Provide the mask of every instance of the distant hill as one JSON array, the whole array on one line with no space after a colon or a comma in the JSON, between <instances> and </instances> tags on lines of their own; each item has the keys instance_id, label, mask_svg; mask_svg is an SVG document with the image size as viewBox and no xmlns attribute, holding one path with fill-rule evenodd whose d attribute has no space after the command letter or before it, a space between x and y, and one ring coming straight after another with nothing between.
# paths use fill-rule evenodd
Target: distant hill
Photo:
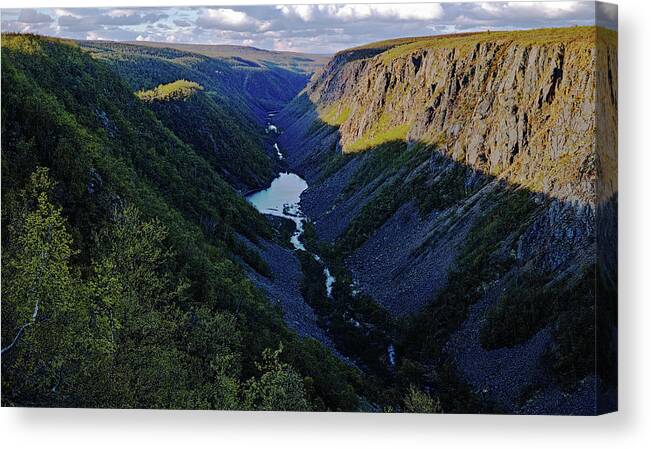
<instances>
[{"instance_id":1,"label":"distant hill","mask_svg":"<svg viewBox=\"0 0 651 449\"><path fill-rule=\"evenodd\" d=\"M312 73L290 65L289 56L279 52L269 52L270 58L275 55L277 62L256 62L255 58L248 59L247 49L260 52L264 51L242 46L244 53L237 57L221 56L217 50L209 54L208 48L216 46L177 45L173 47L160 43L131 43L100 41L78 41L79 46L92 53L95 58L108 61L135 90L146 90L181 79L197 82L219 97L222 103L229 103L234 110L243 107L253 113L261 122L269 110L279 110L304 88ZM306 64L309 58L300 56L305 60ZM235 52L235 46L229 50ZM297 54L288 54L298 58Z\"/></svg>"},{"instance_id":2,"label":"distant hill","mask_svg":"<svg viewBox=\"0 0 651 449\"><path fill-rule=\"evenodd\" d=\"M175 44L156 42L129 42L132 44L158 48L169 48L201 54L210 57L226 59L228 63L235 67L279 67L302 74L311 74L327 63L331 55L278 51L272 51L253 47L232 45Z\"/></svg>"}]
</instances>

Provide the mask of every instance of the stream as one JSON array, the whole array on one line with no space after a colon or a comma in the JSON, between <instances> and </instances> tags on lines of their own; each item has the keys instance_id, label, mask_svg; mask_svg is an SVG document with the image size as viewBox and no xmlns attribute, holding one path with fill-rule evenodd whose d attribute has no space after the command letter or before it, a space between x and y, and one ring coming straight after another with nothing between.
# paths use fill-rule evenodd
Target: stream
<instances>
[{"instance_id":1,"label":"stream","mask_svg":"<svg viewBox=\"0 0 651 449\"><path fill-rule=\"evenodd\" d=\"M332 290L335 279L325 263L318 255L307 250L301 240L304 229L304 224L307 219L300 209L300 197L302 192L308 188L307 182L295 173L289 172L282 172L274 179L269 187L246 196L247 200L261 213L289 219L295 223L295 230L290 239L292 245L294 249L308 252L318 262L322 265L325 278L325 287L328 298L332 298ZM269 112L266 133L278 134L278 128L270 122L275 112ZM279 160L285 158L277 143L273 143L273 147Z\"/></svg>"},{"instance_id":2,"label":"stream","mask_svg":"<svg viewBox=\"0 0 651 449\"><path fill-rule=\"evenodd\" d=\"M301 210L301 195L308 187L308 183L296 173L290 172L282 172L272 181L269 187L250 194L245 197L260 213L284 218L293 221L295 225L295 229L290 239L292 245L295 251L304 251L311 255L323 268L323 272L325 276L325 286L327 297L332 299L332 289L336 280L325 263L319 255L307 250L301 239L304 232L304 224L308 219ZM265 133L270 134L280 134L279 130L271 121L276 112L268 112ZM393 368L396 366L396 351L394 346L391 342L386 351L388 365ZM279 161L283 160L284 156L276 141L272 146ZM354 296L358 293L357 286L352 286Z\"/></svg>"}]
</instances>

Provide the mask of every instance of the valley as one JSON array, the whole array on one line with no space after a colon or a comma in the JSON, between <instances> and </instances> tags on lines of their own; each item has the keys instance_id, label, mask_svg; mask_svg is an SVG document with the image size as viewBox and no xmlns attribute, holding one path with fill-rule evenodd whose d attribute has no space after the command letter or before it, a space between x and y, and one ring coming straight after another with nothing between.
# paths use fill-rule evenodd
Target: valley
<instances>
[{"instance_id":1,"label":"valley","mask_svg":"<svg viewBox=\"0 0 651 449\"><path fill-rule=\"evenodd\" d=\"M31 290L20 279L41 279L43 270L66 278L38 288L55 293L41 308L48 319L3 358L3 404L201 408L273 410L541 413L595 414L616 402L613 334L617 322L596 315L595 295L604 309L616 309L616 275L596 265L597 257L612 258L612 229L617 206L616 137L605 133L597 144L589 136L616 123L616 35L594 26L564 29L463 34L385 41L345 50L328 57L232 47L68 41L25 35L2 35L3 87L3 138L3 286L22 285L3 305L3 341L10 341L32 313ZM54 242L35 224L57 221L61 236ZM26 256L30 236L39 245L53 245L45 259L35 249ZM143 366L130 351L151 352L151 366ZM596 121L594 103L600 98L604 123ZM600 234L594 223L608 223L606 235ZM91 360L85 370L74 370L81 360ZM595 353L594 338L602 340L601 352ZM55 350L46 341L66 343ZM73 313L75 329L65 324Z\"/></svg>"},{"instance_id":2,"label":"valley","mask_svg":"<svg viewBox=\"0 0 651 449\"><path fill-rule=\"evenodd\" d=\"M344 303L361 294L376 302L394 321L385 330L396 343L397 353L424 369L431 363L450 367L457 381L482 403L511 412L535 413L589 408L592 401L591 384L602 381L573 372L577 384L567 391L567 377L558 386L543 365L555 357L561 365L565 354L549 352L569 329L559 330L567 314L590 315L592 288L585 283L594 275L594 190L583 180L590 178L591 141L582 142L574 130L595 126L581 103L596 95L587 79L573 81L567 78L584 72L571 66L588 62L590 29L574 29L566 36L556 34L557 43L536 47L535 39L548 40L536 32L497 34L482 44L485 36L432 38L431 42L395 46L401 53L385 44L375 52L370 48L341 52L313 78L304 91L274 117L281 132L279 140L287 165L304 176L309 186L301 195L301 207L314 230L313 245L339 265L355 294L344 294ZM526 305L509 299L523 289L543 289ZM486 98L470 99L478 90L493 89L500 103L486 104ZM521 91L518 85L526 80L533 98L510 98L505 91ZM561 113L569 122L548 130L551 114ZM445 397L445 387L429 381L424 387ZM483 124L513 120L512 124L494 131ZM543 135L560 147L536 143ZM554 65L560 63L564 76L557 80ZM363 313L353 314L354 323L366 322ZM590 329L583 335L569 338L590 340ZM521 58L521 62L504 62L500 58ZM598 37L608 47L608 33ZM536 122L540 109L546 120ZM466 120L476 123L473 127L463 127ZM478 140L477 127L486 133ZM591 364L579 369L588 374ZM572 97L568 101L549 95ZM495 320L505 320L501 330ZM539 277L536 287L527 285ZM348 352L353 359L361 355Z\"/></svg>"}]
</instances>

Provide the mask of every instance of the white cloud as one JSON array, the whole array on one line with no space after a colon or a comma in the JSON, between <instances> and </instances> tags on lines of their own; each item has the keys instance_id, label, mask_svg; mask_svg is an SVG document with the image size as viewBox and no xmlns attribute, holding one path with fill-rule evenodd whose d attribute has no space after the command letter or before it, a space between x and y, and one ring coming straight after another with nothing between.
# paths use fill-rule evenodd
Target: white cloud
<instances>
[{"instance_id":1,"label":"white cloud","mask_svg":"<svg viewBox=\"0 0 651 449\"><path fill-rule=\"evenodd\" d=\"M516 12L522 12L528 14L540 14L547 18L559 18L571 15L581 8L580 2L558 2L510 2L505 5L508 8Z\"/></svg>"},{"instance_id":2,"label":"white cloud","mask_svg":"<svg viewBox=\"0 0 651 449\"><path fill-rule=\"evenodd\" d=\"M559 19L576 17L578 15L584 15L594 10L592 5L588 2L566 1L554 1L550 2L484 2L476 4L478 8L470 8L470 11L474 11L480 15L488 16L498 19L518 18L543 19ZM467 4L471 6L474 4Z\"/></svg>"},{"instance_id":3,"label":"white cloud","mask_svg":"<svg viewBox=\"0 0 651 449\"><path fill-rule=\"evenodd\" d=\"M284 16L299 19L305 22L320 20L352 21L361 20L403 20L426 21L440 18L444 15L443 7L437 3L419 3L417 4L355 4L333 5L280 5L276 7Z\"/></svg>"},{"instance_id":4,"label":"white cloud","mask_svg":"<svg viewBox=\"0 0 651 449\"><path fill-rule=\"evenodd\" d=\"M277 51L296 51L294 47L294 45L292 41L276 39L274 39L273 49Z\"/></svg>"},{"instance_id":5,"label":"white cloud","mask_svg":"<svg viewBox=\"0 0 651 449\"><path fill-rule=\"evenodd\" d=\"M46 14L38 12L32 9L22 9L17 19L18 22L32 24L51 23L54 19Z\"/></svg>"},{"instance_id":6,"label":"white cloud","mask_svg":"<svg viewBox=\"0 0 651 449\"><path fill-rule=\"evenodd\" d=\"M115 9L108 12L106 16L113 17L128 17L137 14L137 10L121 9Z\"/></svg>"},{"instance_id":7,"label":"white cloud","mask_svg":"<svg viewBox=\"0 0 651 449\"><path fill-rule=\"evenodd\" d=\"M197 25L203 28L213 29L236 30L250 30L254 29L260 31L264 31L270 27L271 22L267 21L259 20L241 11L234 10L229 8L222 8L216 9L208 8L197 19Z\"/></svg>"},{"instance_id":8,"label":"white cloud","mask_svg":"<svg viewBox=\"0 0 651 449\"><path fill-rule=\"evenodd\" d=\"M71 16L77 18L81 18L82 16L74 12L74 10L64 9L61 8L57 8L53 10L53 12L56 17L67 16Z\"/></svg>"},{"instance_id":9,"label":"white cloud","mask_svg":"<svg viewBox=\"0 0 651 449\"><path fill-rule=\"evenodd\" d=\"M284 16L295 17L300 19L305 22L311 21L315 16L315 12L317 12L317 5L277 5L276 8L277 10L281 11Z\"/></svg>"},{"instance_id":10,"label":"white cloud","mask_svg":"<svg viewBox=\"0 0 651 449\"><path fill-rule=\"evenodd\" d=\"M104 38L99 34L95 32L87 32L85 38L87 40L107 40Z\"/></svg>"}]
</instances>

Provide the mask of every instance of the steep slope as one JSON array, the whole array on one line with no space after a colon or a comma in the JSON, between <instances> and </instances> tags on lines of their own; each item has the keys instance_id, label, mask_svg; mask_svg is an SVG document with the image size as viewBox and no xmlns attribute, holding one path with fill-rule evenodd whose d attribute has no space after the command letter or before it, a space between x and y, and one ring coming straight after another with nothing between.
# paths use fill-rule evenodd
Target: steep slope
<instances>
[{"instance_id":1,"label":"steep slope","mask_svg":"<svg viewBox=\"0 0 651 449\"><path fill-rule=\"evenodd\" d=\"M182 82L160 85L157 89L137 93L146 98L148 105L165 126L172 130L176 136L193 147L197 153L207 160L222 177L238 190L246 191L262 187L270 182L274 175L274 164L264 147L269 145L265 140L259 126L251 126L251 122L237 121L237 117L232 117L228 108L214 100L212 92L205 92L202 86L196 84L196 88L177 95L169 94L163 98L155 94L158 89L179 90L175 86ZM146 96L150 92L155 93L150 98Z\"/></svg>"},{"instance_id":2,"label":"steep slope","mask_svg":"<svg viewBox=\"0 0 651 449\"><path fill-rule=\"evenodd\" d=\"M616 137L606 134L616 125L616 36L612 32L591 27L461 35L390 41L341 52L313 77L305 91L276 117L284 130L280 141L291 165L304 174L310 185L301 202L322 240L332 243L351 271L356 285L396 315L412 315L397 350L404 367L419 365L429 389L440 389L442 372L456 373L483 402L492 401L502 410L537 413L593 413L613 407L604 383L614 383L613 354L616 346L604 339L602 355L593 352L596 331L611 335L616 324L596 316L595 293L616 302L612 274L594 271L597 253L595 215L612 216L616 206ZM597 150L593 136L601 131L605 143ZM595 122L595 103L600 109L602 123ZM608 77L595 78L597 64ZM599 376L595 376L596 356L601 359ZM458 404L461 409L472 410L473 404Z\"/></svg>"},{"instance_id":3,"label":"steep slope","mask_svg":"<svg viewBox=\"0 0 651 449\"><path fill-rule=\"evenodd\" d=\"M327 63L331 55L303 53L284 51L272 51L254 47L233 45L187 44L179 44L160 42L131 42L132 44L160 48L170 48L182 51L201 54L213 58L226 59L231 65L236 66L244 64L251 66L256 65L269 68L277 67L301 74L310 75Z\"/></svg>"},{"instance_id":4,"label":"steep slope","mask_svg":"<svg viewBox=\"0 0 651 449\"><path fill-rule=\"evenodd\" d=\"M591 131L595 130L594 117L595 92L594 88L595 28L504 33L487 33L456 37L437 37L393 47L372 58L351 59L347 53L339 54L318 76L306 91L311 100L322 110L330 113L347 108L345 117L339 117L340 138L344 153L362 151L377 143L389 140L392 134L402 140L425 142L444 146L446 155L487 174L501 175L508 171L508 180L555 197L590 200L595 194L573 169L586 166L585 160L592 152Z\"/></svg>"},{"instance_id":5,"label":"steep slope","mask_svg":"<svg viewBox=\"0 0 651 449\"><path fill-rule=\"evenodd\" d=\"M2 405L37 406L356 410L358 403L356 374L333 358L330 353L314 341L301 339L287 329L278 310L250 283L237 262L244 261L262 276L270 276L268 268L255 252L241 244L241 235L254 243L274 237L269 226L219 175L211 163L163 125L108 64L94 60L73 42L28 35L2 35Z\"/></svg>"},{"instance_id":6,"label":"steep slope","mask_svg":"<svg viewBox=\"0 0 651 449\"><path fill-rule=\"evenodd\" d=\"M265 119L267 111L280 109L294 97L305 85L311 73L284 67L282 64L264 63L254 58L222 56L221 52L207 51L205 46L163 46L153 43L130 44L110 42L95 42L81 41L80 45L90 51L98 58L106 59L114 64L118 72L128 80L135 89L151 88L160 83L168 83L178 79L185 78L197 82L214 93L223 102L229 104L232 109L244 113L252 113L261 122Z\"/></svg>"},{"instance_id":7,"label":"steep slope","mask_svg":"<svg viewBox=\"0 0 651 449\"><path fill-rule=\"evenodd\" d=\"M154 48L109 42L81 42L81 46L97 59L109 63L130 85L134 91L147 91L182 80L199 83L203 94L194 96L188 102L183 98L166 101L153 101L149 103L159 118L185 142L191 145L212 163L214 168L223 175L236 189L247 190L261 187L270 181L274 164L273 151L265 140L261 125L268 106L259 102L257 98L251 97L242 84L242 77L223 60L167 48ZM274 78L269 70L260 75L264 78ZM304 82L297 89L303 86Z\"/></svg>"}]
</instances>

